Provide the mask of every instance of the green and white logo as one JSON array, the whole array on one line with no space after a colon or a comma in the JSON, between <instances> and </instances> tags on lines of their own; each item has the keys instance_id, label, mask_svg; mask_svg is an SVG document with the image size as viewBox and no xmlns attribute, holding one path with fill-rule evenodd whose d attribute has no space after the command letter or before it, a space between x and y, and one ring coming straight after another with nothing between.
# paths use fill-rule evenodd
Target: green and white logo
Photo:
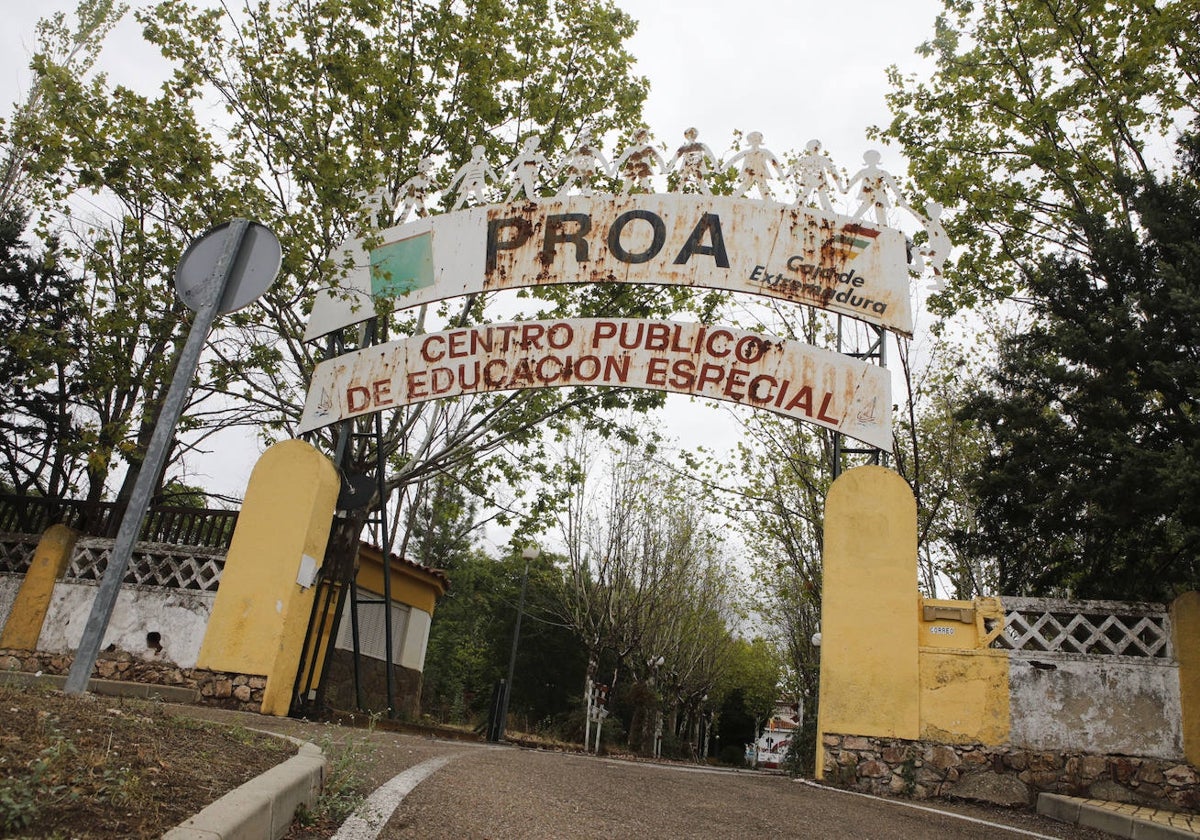
<instances>
[{"instance_id":1,"label":"green and white logo","mask_svg":"<svg viewBox=\"0 0 1200 840\"><path fill-rule=\"evenodd\" d=\"M378 297L402 297L415 290L434 286L434 274L431 232L384 245L370 252L372 294Z\"/></svg>"}]
</instances>

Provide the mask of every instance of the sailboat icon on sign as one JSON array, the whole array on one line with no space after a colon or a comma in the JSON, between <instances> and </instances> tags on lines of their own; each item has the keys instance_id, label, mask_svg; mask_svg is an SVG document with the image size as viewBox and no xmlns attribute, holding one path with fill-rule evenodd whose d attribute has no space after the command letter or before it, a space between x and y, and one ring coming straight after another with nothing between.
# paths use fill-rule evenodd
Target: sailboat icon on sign
<instances>
[{"instance_id":1,"label":"sailboat icon on sign","mask_svg":"<svg viewBox=\"0 0 1200 840\"><path fill-rule=\"evenodd\" d=\"M860 409L856 416L858 422L865 425L872 424L876 421L878 402L878 397L873 397L869 404Z\"/></svg>"},{"instance_id":2,"label":"sailboat icon on sign","mask_svg":"<svg viewBox=\"0 0 1200 840\"><path fill-rule=\"evenodd\" d=\"M318 401L315 413L318 416L325 416L331 413L334 407L332 396L327 388L322 388L321 395Z\"/></svg>"}]
</instances>

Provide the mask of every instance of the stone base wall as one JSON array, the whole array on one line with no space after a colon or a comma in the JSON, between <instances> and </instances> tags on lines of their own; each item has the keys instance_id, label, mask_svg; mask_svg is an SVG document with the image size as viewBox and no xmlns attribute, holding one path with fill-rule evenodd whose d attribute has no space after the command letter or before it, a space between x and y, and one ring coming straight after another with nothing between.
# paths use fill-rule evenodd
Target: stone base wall
<instances>
[{"instance_id":1,"label":"stone base wall","mask_svg":"<svg viewBox=\"0 0 1200 840\"><path fill-rule=\"evenodd\" d=\"M351 651L335 649L330 659L327 672L323 679L324 698L326 705L336 710L347 711L358 708L354 680L354 657ZM386 665L383 661L363 655L360 659L359 673L364 705L363 712L387 713ZM399 665L392 665L395 713L403 719L415 720L419 717L422 673Z\"/></svg>"},{"instance_id":2,"label":"stone base wall","mask_svg":"<svg viewBox=\"0 0 1200 840\"><path fill-rule=\"evenodd\" d=\"M825 781L873 794L911 796L918 799L952 797L1016 807L1032 805L1038 793L1045 792L1140 804L1160 808L1191 812L1200 811L1200 772L1185 763L1146 758L1020 749L1008 746L958 745L846 735L826 734L823 739Z\"/></svg>"},{"instance_id":3,"label":"stone base wall","mask_svg":"<svg viewBox=\"0 0 1200 840\"><path fill-rule=\"evenodd\" d=\"M194 689L197 693L197 704L259 713L267 680L265 676L227 673L193 668L182 668L170 662L157 662L136 657L127 651L116 650L100 652L92 677L100 679ZM18 671L66 676L70 669L75 655L0 648L0 671Z\"/></svg>"}]
</instances>

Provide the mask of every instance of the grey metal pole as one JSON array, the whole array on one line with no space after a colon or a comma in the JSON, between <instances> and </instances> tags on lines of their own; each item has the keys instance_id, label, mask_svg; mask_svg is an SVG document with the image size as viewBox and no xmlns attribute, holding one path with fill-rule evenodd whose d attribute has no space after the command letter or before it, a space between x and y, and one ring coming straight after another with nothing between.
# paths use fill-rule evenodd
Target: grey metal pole
<instances>
[{"instance_id":1,"label":"grey metal pole","mask_svg":"<svg viewBox=\"0 0 1200 840\"><path fill-rule=\"evenodd\" d=\"M111 555L95 597L76 655L64 686L64 693L77 695L85 693L137 538L188 394L208 335L217 313L231 269L249 225L248 220L238 219L230 224L222 254L203 292L202 302L197 310L127 508L121 522Z\"/></svg>"},{"instance_id":2,"label":"grey metal pole","mask_svg":"<svg viewBox=\"0 0 1200 840\"><path fill-rule=\"evenodd\" d=\"M540 553L537 548L529 547L524 550L522 555L526 561L523 574L516 621L514 631L507 678L501 708L497 740L505 740L507 716L515 668L515 663L517 652L524 605L526 597L529 565L530 560L536 558Z\"/></svg>"}]
</instances>

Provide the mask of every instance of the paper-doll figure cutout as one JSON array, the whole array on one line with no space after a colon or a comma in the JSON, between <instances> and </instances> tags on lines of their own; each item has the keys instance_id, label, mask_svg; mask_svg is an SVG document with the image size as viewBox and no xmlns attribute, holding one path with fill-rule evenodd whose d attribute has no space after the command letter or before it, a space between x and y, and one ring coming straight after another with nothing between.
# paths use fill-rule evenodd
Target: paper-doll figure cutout
<instances>
[{"instance_id":1,"label":"paper-doll figure cutout","mask_svg":"<svg viewBox=\"0 0 1200 840\"><path fill-rule=\"evenodd\" d=\"M897 205L912 210L903 197L893 177L878 166L881 156L878 151L870 150L864 154L864 167L851 179L846 188L847 192L857 183L861 183L858 197L861 203L853 218L858 221L873 207L877 223L883 227L887 222L887 211L891 206L888 196L888 191L895 195Z\"/></svg>"},{"instance_id":2,"label":"paper-doll figure cutout","mask_svg":"<svg viewBox=\"0 0 1200 840\"><path fill-rule=\"evenodd\" d=\"M418 163L416 173L399 187L397 196L399 201L393 209L393 224L403 224L411 211L415 210L418 217L424 217L428 215L426 207L426 198L428 191L434 187L428 176L434 165L434 161L429 158L424 158Z\"/></svg>"},{"instance_id":3,"label":"paper-doll figure cutout","mask_svg":"<svg viewBox=\"0 0 1200 840\"><path fill-rule=\"evenodd\" d=\"M746 138L750 147L736 154L726 162L725 167L731 167L741 162L741 168L738 181L732 190L735 197L744 197L752 187L757 187L761 198L769 200L774 199L767 181L771 174L771 167L783 178L783 170L776 156L770 151L762 146L763 136L759 131L749 132Z\"/></svg>"},{"instance_id":4,"label":"paper-doll figure cutout","mask_svg":"<svg viewBox=\"0 0 1200 840\"><path fill-rule=\"evenodd\" d=\"M907 264L909 273L917 277L921 276L925 272L924 249L918 249L911 237L906 236L905 239Z\"/></svg>"},{"instance_id":5,"label":"paper-doll figure cutout","mask_svg":"<svg viewBox=\"0 0 1200 840\"><path fill-rule=\"evenodd\" d=\"M844 192L840 175L830 159L820 151L821 146L819 141L814 139L806 143L805 154L792 164L787 174L787 178L796 180L798 188L797 197L793 206L798 207L807 204L814 193L821 208L827 212L833 212L833 207L829 196L831 182Z\"/></svg>"},{"instance_id":6,"label":"paper-doll figure cutout","mask_svg":"<svg viewBox=\"0 0 1200 840\"><path fill-rule=\"evenodd\" d=\"M658 151L649 141L650 135L646 129L638 129L634 134L632 143L616 162L615 167L621 174L622 182L621 195L629 194L634 189L644 192L652 192L651 179L655 171L653 166L656 162L658 170L665 170L666 164Z\"/></svg>"},{"instance_id":7,"label":"paper-doll figure cutout","mask_svg":"<svg viewBox=\"0 0 1200 840\"><path fill-rule=\"evenodd\" d=\"M909 208L912 213L921 223L927 233L927 241L918 252L923 266L928 265L934 277L933 283L928 287L930 291L937 292L944 291L946 287L942 270L952 246L950 238L940 220L943 208L938 202L931 200L924 205L928 216L924 217Z\"/></svg>"},{"instance_id":8,"label":"paper-doll figure cutout","mask_svg":"<svg viewBox=\"0 0 1200 840\"><path fill-rule=\"evenodd\" d=\"M665 170L668 175L675 170L675 165L679 163L676 191L680 193L694 191L709 196L711 192L706 180L711 171L720 167L719 161L708 146L697 140L698 130L692 126L684 132L686 143L678 148Z\"/></svg>"},{"instance_id":9,"label":"paper-doll figure cutout","mask_svg":"<svg viewBox=\"0 0 1200 840\"><path fill-rule=\"evenodd\" d=\"M457 210L464 206L470 197L482 205L488 203L485 191L489 179L494 182L501 180L485 159L485 146L477 145L472 148L471 158L463 166L459 168L447 186L447 191L453 190L458 183L459 187L456 201L452 209Z\"/></svg>"},{"instance_id":10,"label":"paper-doll figure cutout","mask_svg":"<svg viewBox=\"0 0 1200 840\"><path fill-rule=\"evenodd\" d=\"M542 167L547 165L546 159L538 150L541 138L537 135L532 135L524 141L521 152L508 166L506 170L514 174L514 184L508 195L507 200L512 201L519 193L523 191L527 200L533 200L538 197L537 188L537 177Z\"/></svg>"},{"instance_id":11,"label":"paper-doll figure cutout","mask_svg":"<svg viewBox=\"0 0 1200 840\"><path fill-rule=\"evenodd\" d=\"M606 175L612 175L608 161L600 150L593 143L590 130L585 128L581 132L576 146L567 152L564 161L555 174L566 174L566 179L556 195L561 196L566 195L573 186L578 186L581 195L588 196L592 195L592 182L598 170Z\"/></svg>"},{"instance_id":12,"label":"paper-doll figure cutout","mask_svg":"<svg viewBox=\"0 0 1200 840\"><path fill-rule=\"evenodd\" d=\"M354 196L360 201L358 218L366 220L365 225L360 224L355 226L359 229L360 235L366 235L373 231L391 225L392 214L390 204L390 197L386 186L379 186L370 191L358 191Z\"/></svg>"}]
</instances>

